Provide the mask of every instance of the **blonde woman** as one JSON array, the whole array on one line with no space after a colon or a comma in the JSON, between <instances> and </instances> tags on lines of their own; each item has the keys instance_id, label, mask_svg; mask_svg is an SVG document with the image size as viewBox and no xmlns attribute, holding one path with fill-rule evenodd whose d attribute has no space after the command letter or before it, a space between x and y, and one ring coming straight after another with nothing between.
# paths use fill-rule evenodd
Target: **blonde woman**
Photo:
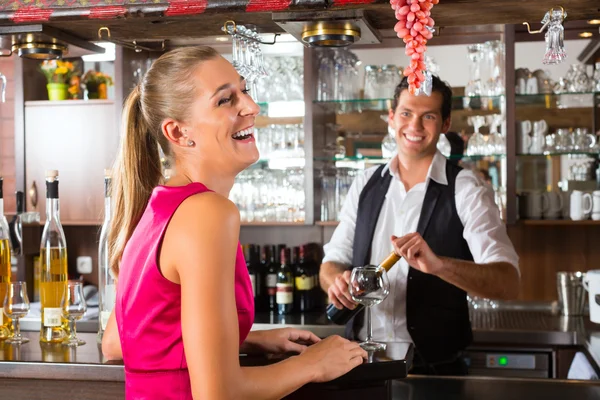
<instances>
[{"instance_id":1,"label":"blonde woman","mask_svg":"<svg viewBox=\"0 0 600 400\"><path fill-rule=\"evenodd\" d=\"M160 57L129 96L124 107L122 143L116 165L113 192L115 207L110 239L112 268L118 275L117 301L102 343L103 353L110 359L122 357L125 363L126 399L279 399L308 383L332 380L360 364L367 355L357 344L337 336L321 340L309 332L290 329L250 332L254 314L252 290L238 239L240 226L239 212L228 197L236 175L255 162L259 156L254 137L254 122L259 109L249 95L243 77L211 47L174 49ZM239 366L239 351L296 352L300 354L270 366L249 368ZM176 172L166 184L162 183L159 147L174 160Z\"/></svg>"}]
</instances>

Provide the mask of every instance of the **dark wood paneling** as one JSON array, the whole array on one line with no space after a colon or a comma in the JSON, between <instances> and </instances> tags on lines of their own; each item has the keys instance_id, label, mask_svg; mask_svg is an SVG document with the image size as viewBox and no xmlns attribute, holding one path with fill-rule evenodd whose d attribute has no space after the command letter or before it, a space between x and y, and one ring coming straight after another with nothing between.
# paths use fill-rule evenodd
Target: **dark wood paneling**
<instances>
[{"instance_id":1,"label":"dark wood paneling","mask_svg":"<svg viewBox=\"0 0 600 400\"><path fill-rule=\"evenodd\" d=\"M92 257L93 273L84 275L83 278L86 282L96 285L98 284L98 244L99 240L100 226L63 226L67 243L68 253L68 268L70 277L77 275L77 257L84 256L88 256Z\"/></svg>"},{"instance_id":2,"label":"dark wood paneling","mask_svg":"<svg viewBox=\"0 0 600 400\"><path fill-rule=\"evenodd\" d=\"M519 299L523 300L540 301L553 301L558 299L556 284L556 273L560 271L586 271L600 268L600 253L597 248L600 241L600 226L588 225L571 226L567 225L549 226L526 225L518 223L508 226L508 233L520 258L519 263L521 274L521 287Z\"/></svg>"}]
</instances>

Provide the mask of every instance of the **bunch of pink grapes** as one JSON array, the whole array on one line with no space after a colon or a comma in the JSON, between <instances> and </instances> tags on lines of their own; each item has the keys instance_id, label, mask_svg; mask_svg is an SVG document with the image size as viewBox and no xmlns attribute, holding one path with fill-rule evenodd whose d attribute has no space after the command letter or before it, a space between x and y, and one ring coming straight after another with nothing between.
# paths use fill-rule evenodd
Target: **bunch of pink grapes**
<instances>
[{"instance_id":1,"label":"bunch of pink grapes","mask_svg":"<svg viewBox=\"0 0 600 400\"><path fill-rule=\"evenodd\" d=\"M433 37L433 33L429 28L433 28L435 22L431 17L431 10L434 5L439 3L439 0L390 0L391 7L395 12L395 16L398 21L395 26L394 29L398 37L402 39L406 45L405 52L411 58L411 62L404 70L404 75L408 77L409 91L413 95L425 80L425 75L422 73L427 69L424 60L424 56L427 41Z\"/></svg>"}]
</instances>

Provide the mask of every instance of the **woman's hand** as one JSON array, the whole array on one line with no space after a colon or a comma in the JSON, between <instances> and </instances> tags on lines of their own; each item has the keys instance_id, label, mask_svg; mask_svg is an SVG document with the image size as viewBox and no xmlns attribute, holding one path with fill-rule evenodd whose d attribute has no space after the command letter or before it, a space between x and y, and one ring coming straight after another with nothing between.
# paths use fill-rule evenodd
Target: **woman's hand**
<instances>
[{"instance_id":1,"label":"woman's hand","mask_svg":"<svg viewBox=\"0 0 600 400\"><path fill-rule=\"evenodd\" d=\"M252 331L248 336L245 343L256 349L265 353L275 354L292 353L303 353L309 345L319 342L321 339L309 331L290 328L283 328L279 329Z\"/></svg>"}]
</instances>

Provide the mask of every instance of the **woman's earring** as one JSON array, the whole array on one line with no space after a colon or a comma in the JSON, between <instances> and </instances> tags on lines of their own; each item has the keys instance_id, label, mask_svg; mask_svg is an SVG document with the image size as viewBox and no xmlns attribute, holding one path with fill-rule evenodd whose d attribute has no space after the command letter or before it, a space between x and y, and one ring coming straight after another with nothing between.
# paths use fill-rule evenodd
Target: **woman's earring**
<instances>
[{"instance_id":1,"label":"woman's earring","mask_svg":"<svg viewBox=\"0 0 600 400\"><path fill-rule=\"evenodd\" d=\"M194 147L195 146L195 142L192 140L188 140L187 144L189 148L190 147Z\"/></svg>"}]
</instances>

